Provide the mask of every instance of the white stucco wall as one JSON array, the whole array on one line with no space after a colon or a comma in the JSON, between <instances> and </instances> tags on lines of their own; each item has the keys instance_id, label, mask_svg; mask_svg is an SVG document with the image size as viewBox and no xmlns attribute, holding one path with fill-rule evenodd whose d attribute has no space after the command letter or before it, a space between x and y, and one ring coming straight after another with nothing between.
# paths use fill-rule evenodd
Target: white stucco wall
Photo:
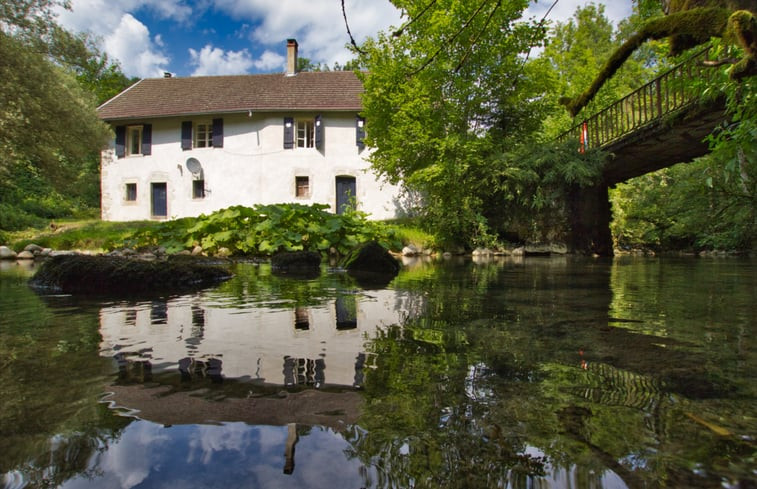
<instances>
[{"instance_id":1,"label":"white stucco wall","mask_svg":"<svg viewBox=\"0 0 757 489\"><path fill-rule=\"evenodd\" d=\"M355 144L355 112L321 113L324 127L324 149L307 148L283 149L284 117L313 119L317 113L274 113L224 114L224 148L196 148L185 151L181 149L181 121L210 122L216 115L116 122L112 125L152 124L152 155L115 158L114 142L102 155L102 219L110 221L123 221L151 219L151 183L163 182L167 184L168 219L206 214L229 206L297 202L305 204L321 203L330 205L332 212L336 211L336 176L355 176L358 209L371 215L372 219L396 218L399 187L377 180L366 160L368 149L360 151ZM192 156L201 162L207 196L202 199L192 199L192 174L186 169L186 160ZM309 176L310 198L295 197L295 176ZM126 183L137 183L137 200L132 202L125 201Z\"/></svg>"}]
</instances>

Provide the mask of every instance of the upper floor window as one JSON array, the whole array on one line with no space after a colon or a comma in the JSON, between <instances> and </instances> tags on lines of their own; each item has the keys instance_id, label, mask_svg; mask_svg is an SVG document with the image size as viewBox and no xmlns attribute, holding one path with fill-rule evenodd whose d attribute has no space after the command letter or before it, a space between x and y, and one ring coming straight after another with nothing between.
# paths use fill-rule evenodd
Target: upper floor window
<instances>
[{"instance_id":1,"label":"upper floor window","mask_svg":"<svg viewBox=\"0 0 757 489\"><path fill-rule=\"evenodd\" d=\"M126 135L126 156L138 155L142 154L143 126L127 126Z\"/></svg>"},{"instance_id":2,"label":"upper floor window","mask_svg":"<svg viewBox=\"0 0 757 489\"><path fill-rule=\"evenodd\" d=\"M212 124L204 122L196 124L195 128L194 141L194 148L204 148L213 146L213 137Z\"/></svg>"},{"instance_id":3,"label":"upper floor window","mask_svg":"<svg viewBox=\"0 0 757 489\"><path fill-rule=\"evenodd\" d=\"M313 148L322 149L323 145L323 134L322 117L319 115L312 119L295 119L291 117L284 117L284 149L301 148Z\"/></svg>"},{"instance_id":4,"label":"upper floor window","mask_svg":"<svg viewBox=\"0 0 757 489\"><path fill-rule=\"evenodd\" d=\"M152 132L152 124L143 124L141 125L117 126L114 128L116 137L115 151L117 158L123 158L127 156L147 156L151 154Z\"/></svg>"},{"instance_id":5,"label":"upper floor window","mask_svg":"<svg viewBox=\"0 0 757 489\"><path fill-rule=\"evenodd\" d=\"M224 130L222 118L216 118L211 121L213 122L203 121L195 123L192 121L183 121L181 124L181 146L182 150L190 150L194 148L222 148L224 144Z\"/></svg>"},{"instance_id":6,"label":"upper floor window","mask_svg":"<svg viewBox=\"0 0 757 489\"><path fill-rule=\"evenodd\" d=\"M297 120L297 142L296 146L299 148L312 148L314 145L314 120Z\"/></svg>"}]
</instances>

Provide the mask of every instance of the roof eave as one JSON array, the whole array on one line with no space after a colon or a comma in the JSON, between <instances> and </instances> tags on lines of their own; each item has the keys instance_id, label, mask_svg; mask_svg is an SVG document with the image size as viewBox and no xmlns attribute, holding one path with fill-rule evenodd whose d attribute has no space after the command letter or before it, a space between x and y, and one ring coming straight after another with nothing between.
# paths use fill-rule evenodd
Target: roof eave
<instances>
[{"instance_id":1,"label":"roof eave","mask_svg":"<svg viewBox=\"0 0 757 489\"><path fill-rule=\"evenodd\" d=\"M164 119L180 117L188 117L207 116L216 114L220 115L235 114L245 114L252 110L253 113L272 112L283 112L287 113L320 111L321 112L359 112L363 110L362 107L350 106L345 107L331 107L327 108L321 107L291 108L280 108L274 107L254 108L219 110L195 112L185 112L169 114L153 115L146 114L142 115L137 115L113 117L100 117L104 122L128 121L134 121L148 119Z\"/></svg>"}]
</instances>

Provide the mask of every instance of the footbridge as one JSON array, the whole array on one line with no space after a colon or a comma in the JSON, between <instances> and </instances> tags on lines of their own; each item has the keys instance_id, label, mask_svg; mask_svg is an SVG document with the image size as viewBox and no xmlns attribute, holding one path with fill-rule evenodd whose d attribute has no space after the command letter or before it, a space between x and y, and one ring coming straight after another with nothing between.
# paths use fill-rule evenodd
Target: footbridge
<instances>
[{"instance_id":1,"label":"footbridge","mask_svg":"<svg viewBox=\"0 0 757 489\"><path fill-rule=\"evenodd\" d=\"M722 96L708 94L718 70L706 66L709 48L705 48L614 103L596 112L560 136L561 140L571 139L579 141L579 152L599 148L608 154L601 181L596 187L575 189L571 204L572 246L574 251L593 253L606 256L612 256L612 244L609 228L611 213L607 192L609 187L632 178L679 163L688 162L709 152L708 144L704 140L717 126L725 121L725 102Z\"/></svg>"}]
</instances>

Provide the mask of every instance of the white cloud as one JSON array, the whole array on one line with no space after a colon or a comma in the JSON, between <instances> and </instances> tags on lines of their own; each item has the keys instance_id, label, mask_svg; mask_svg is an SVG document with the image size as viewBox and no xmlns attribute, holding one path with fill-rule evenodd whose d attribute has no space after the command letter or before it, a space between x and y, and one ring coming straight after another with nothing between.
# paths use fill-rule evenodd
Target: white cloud
<instances>
[{"instance_id":1,"label":"white cloud","mask_svg":"<svg viewBox=\"0 0 757 489\"><path fill-rule=\"evenodd\" d=\"M143 77L156 77L162 74L169 61L168 57L161 53L150 39L150 34L146 26L129 14L125 14L116 28L112 33L104 38L104 48L107 53L119 61L125 74Z\"/></svg>"},{"instance_id":2,"label":"white cloud","mask_svg":"<svg viewBox=\"0 0 757 489\"><path fill-rule=\"evenodd\" d=\"M255 68L261 71L275 71L278 69L283 69L285 64L286 58L280 54L269 50L266 50L254 63Z\"/></svg>"},{"instance_id":3,"label":"white cloud","mask_svg":"<svg viewBox=\"0 0 757 489\"><path fill-rule=\"evenodd\" d=\"M219 48L215 48L210 45L205 45L199 52L194 49L189 48L190 60L191 65L196 67L191 76L216 75L224 75L245 73L251 69L255 62L247 50L235 51L225 51Z\"/></svg>"},{"instance_id":4,"label":"white cloud","mask_svg":"<svg viewBox=\"0 0 757 489\"><path fill-rule=\"evenodd\" d=\"M59 23L73 32L87 32L101 39L102 43L101 47L111 59L118 61L126 76L152 77L161 75L166 69L169 59L163 50L163 40L159 33L152 39L148 28L130 13L141 8L151 9L159 16L181 21L185 20L191 13L190 7L183 5L182 0L126 0L115 2L108 0L72 0L70 11L61 9L57 11Z\"/></svg>"},{"instance_id":5,"label":"white cloud","mask_svg":"<svg viewBox=\"0 0 757 489\"><path fill-rule=\"evenodd\" d=\"M286 39L294 38L298 39L300 56L305 57L316 63L324 63L330 66L335 62L344 63L351 59L352 55L344 46L350 42L344 23L340 0L310 0L306 5L300 0L215 0L215 7L237 19L257 26L251 30L250 38L258 43L283 54ZM392 25L399 25L400 21L399 11L387 0L345 0L345 8L352 33L358 43L362 42L367 36L375 36L379 30L386 30Z\"/></svg>"}]
</instances>

